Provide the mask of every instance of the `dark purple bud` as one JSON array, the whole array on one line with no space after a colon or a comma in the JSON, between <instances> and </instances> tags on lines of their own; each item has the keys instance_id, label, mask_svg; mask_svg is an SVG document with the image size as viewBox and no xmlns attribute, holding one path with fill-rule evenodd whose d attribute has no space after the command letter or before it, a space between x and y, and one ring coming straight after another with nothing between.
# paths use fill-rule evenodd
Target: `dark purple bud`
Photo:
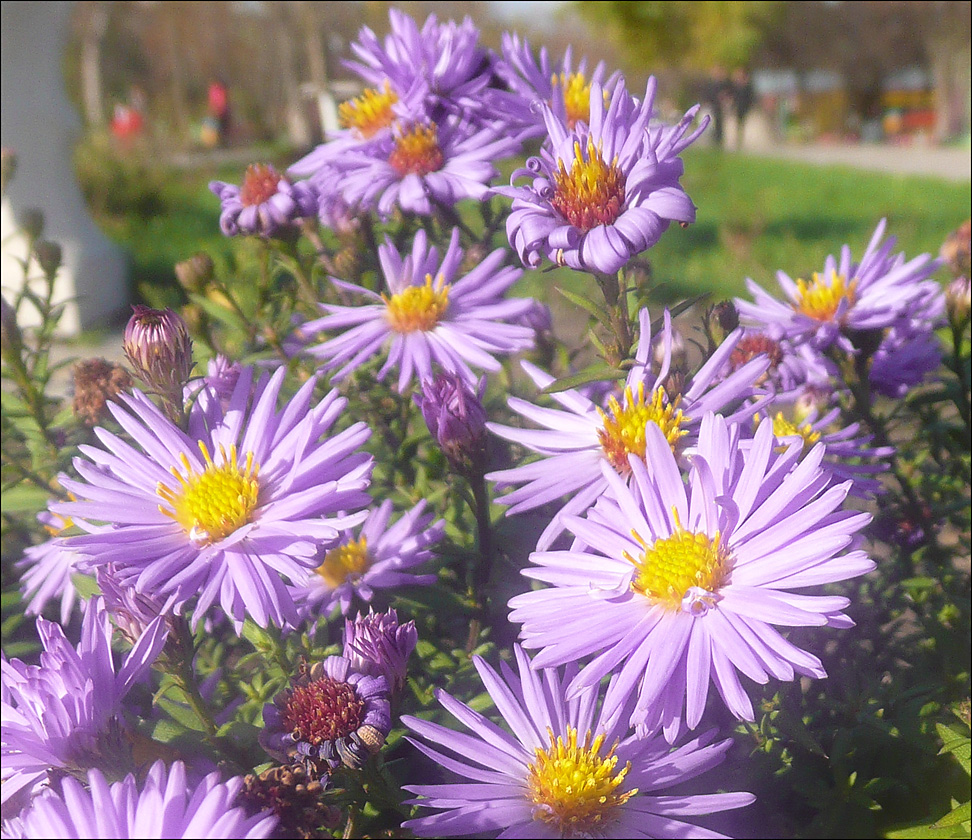
<instances>
[{"instance_id":1,"label":"dark purple bud","mask_svg":"<svg viewBox=\"0 0 972 840\"><path fill-rule=\"evenodd\" d=\"M485 390L485 379L481 380L475 393L459 375L447 372L439 372L433 380L425 380L422 384L422 393L414 398L422 413L429 430L455 470L466 475L484 470L486 457L486 429L487 415L481 401Z\"/></svg>"}]
</instances>

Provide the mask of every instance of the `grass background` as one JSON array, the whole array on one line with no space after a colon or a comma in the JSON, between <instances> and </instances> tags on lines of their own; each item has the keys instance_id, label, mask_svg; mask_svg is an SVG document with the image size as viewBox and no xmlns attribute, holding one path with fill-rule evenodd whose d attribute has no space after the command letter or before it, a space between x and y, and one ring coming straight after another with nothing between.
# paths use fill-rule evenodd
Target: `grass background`
<instances>
[{"instance_id":1,"label":"grass background","mask_svg":"<svg viewBox=\"0 0 972 840\"><path fill-rule=\"evenodd\" d=\"M822 268L824 258L848 243L855 258L860 258L880 218L888 218L888 230L908 259L924 252L937 253L945 236L970 215L970 183L953 183L943 179L867 172L842 166L821 166L694 148L684 153L685 173L681 182L698 208L696 223L684 229L673 226L649 253L651 300L667 303L705 294L713 301L744 294L747 276L774 292L776 270L784 270L794 278ZM219 202L207 187L211 179L241 183L246 164L205 158L190 167L163 166L142 156L116 157L106 148L91 145L80 148L77 159L80 178L98 224L129 253L135 298L155 306L174 305L180 300L173 271L174 264L201 250L231 265L242 243L223 237L218 228ZM555 321L573 308L551 290L559 286L580 294L590 293L590 278L567 270L526 272L513 293L540 298L553 306ZM250 162L272 162L282 170L298 156L274 147L254 147Z\"/></svg>"}]
</instances>

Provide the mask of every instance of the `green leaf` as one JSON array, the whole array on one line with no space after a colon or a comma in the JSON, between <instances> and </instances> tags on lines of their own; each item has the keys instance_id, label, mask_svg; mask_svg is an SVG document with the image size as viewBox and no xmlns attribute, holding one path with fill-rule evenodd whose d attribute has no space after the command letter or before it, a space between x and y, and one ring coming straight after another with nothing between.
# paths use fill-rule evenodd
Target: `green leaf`
<instances>
[{"instance_id":1,"label":"green leaf","mask_svg":"<svg viewBox=\"0 0 972 840\"><path fill-rule=\"evenodd\" d=\"M232 329L245 333L247 329L247 325L236 312L202 295L192 294L190 296L193 302L198 304L209 316L229 327Z\"/></svg>"},{"instance_id":2,"label":"green leaf","mask_svg":"<svg viewBox=\"0 0 972 840\"><path fill-rule=\"evenodd\" d=\"M568 300L584 310L601 323L605 325L610 325L612 319L610 314L602 307L593 301L580 295L559 287L555 287L557 291Z\"/></svg>"},{"instance_id":3,"label":"green leaf","mask_svg":"<svg viewBox=\"0 0 972 840\"><path fill-rule=\"evenodd\" d=\"M2 506L5 514L41 511L45 509L52 494L46 490L33 484L24 483L16 487L4 491L2 495Z\"/></svg>"},{"instance_id":4,"label":"green leaf","mask_svg":"<svg viewBox=\"0 0 972 840\"><path fill-rule=\"evenodd\" d=\"M946 827L960 825L965 822L972 821L972 800L956 806L951 812L940 819L933 825L936 827Z\"/></svg>"},{"instance_id":5,"label":"green leaf","mask_svg":"<svg viewBox=\"0 0 972 840\"><path fill-rule=\"evenodd\" d=\"M554 393L592 382L609 380L613 381L619 379L622 374L617 369L602 362L589 366L576 374L558 379L542 389L540 393Z\"/></svg>"}]
</instances>

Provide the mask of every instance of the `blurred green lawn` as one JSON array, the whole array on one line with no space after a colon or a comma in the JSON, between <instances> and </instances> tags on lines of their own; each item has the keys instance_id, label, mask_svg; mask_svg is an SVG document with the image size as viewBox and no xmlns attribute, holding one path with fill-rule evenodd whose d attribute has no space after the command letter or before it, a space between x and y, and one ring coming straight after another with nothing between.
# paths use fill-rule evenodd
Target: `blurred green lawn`
<instances>
[{"instance_id":1,"label":"blurred green lawn","mask_svg":"<svg viewBox=\"0 0 972 840\"><path fill-rule=\"evenodd\" d=\"M842 243L850 244L854 257L859 259L879 219L888 218L888 231L909 258L924 252L937 253L944 238L970 215L970 185L938 179L867 172L840 166L827 167L764 159L704 149L687 150L682 183L699 210L696 223L684 229L673 226L647 255L652 263L651 298L666 303L707 293L713 301L745 293L744 280L748 277L775 290L775 271L782 269L795 278L820 269L827 254L838 253ZM101 228L130 253L135 292L153 306L172 305L178 300L172 266L199 250L207 251L215 260L230 260L241 245L218 232L219 202L207 187L213 178L240 184L245 167L237 164L176 170L130 161L112 161L104 157L86 160L78 169ZM551 286L562 286L579 293L590 287L588 278L561 270L527 273L514 292L552 302ZM270 150L255 150L254 162L271 160L283 169L291 159Z\"/></svg>"}]
</instances>

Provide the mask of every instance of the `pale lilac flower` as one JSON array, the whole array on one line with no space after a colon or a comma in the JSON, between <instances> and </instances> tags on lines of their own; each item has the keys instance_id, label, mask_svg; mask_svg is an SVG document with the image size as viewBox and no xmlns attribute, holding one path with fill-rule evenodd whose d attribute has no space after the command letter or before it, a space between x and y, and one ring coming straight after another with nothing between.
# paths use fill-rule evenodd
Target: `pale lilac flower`
<instances>
[{"instance_id":1,"label":"pale lilac flower","mask_svg":"<svg viewBox=\"0 0 972 840\"><path fill-rule=\"evenodd\" d=\"M78 648L69 643L59 625L38 618L37 630L44 649L39 665L29 665L17 659L0 658L3 682L0 793L4 803L21 790L35 790L43 785L52 770L84 771L93 766L128 770L131 766L130 744L121 730L122 701L135 682L147 672L165 643L168 628L162 618L155 619L142 634L116 671L112 653L112 626L100 598L87 603Z\"/></svg>"},{"instance_id":2,"label":"pale lilac flower","mask_svg":"<svg viewBox=\"0 0 972 840\"><path fill-rule=\"evenodd\" d=\"M407 673L407 662L418 641L417 629L413 620L400 625L396 610L390 609L386 612L376 613L371 609L368 614L359 614L355 620L346 619L343 656L350 661L352 668L363 673L383 676L392 694L397 694L405 685Z\"/></svg>"},{"instance_id":3,"label":"pale lilac flower","mask_svg":"<svg viewBox=\"0 0 972 840\"><path fill-rule=\"evenodd\" d=\"M288 687L276 695L271 703L266 704L263 711L264 727L259 736L260 743L270 756L284 764L302 762L317 776L323 775L342 764L352 769L360 769L370 756L379 751L391 727L391 718L387 684L384 676L369 675L356 670L348 659L340 656L331 656L309 667L302 665Z\"/></svg>"},{"instance_id":4,"label":"pale lilac flower","mask_svg":"<svg viewBox=\"0 0 972 840\"><path fill-rule=\"evenodd\" d=\"M192 412L187 433L166 419L147 397L137 391L110 409L133 443L129 443L103 429L95 430L102 447L84 446L74 464L82 480L63 482L78 500L51 506L90 534L71 538L69 545L89 555L91 567L111 564L120 582L146 594L173 601L180 610L194 600L194 626L217 601L239 630L247 615L260 626L283 625L298 620L288 583L301 579L313 568L319 548L337 542L341 529L358 520L343 513L365 507L372 458L360 449L371 433L363 421L328 437L347 402L334 391L314 404L315 378L308 380L280 411L276 408L285 373L283 368L261 378L254 390L252 367L241 372L226 413Z\"/></svg>"},{"instance_id":5,"label":"pale lilac flower","mask_svg":"<svg viewBox=\"0 0 972 840\"><path fill-rule=\"evenodd\" d=\"M679 154L701 134L708 120L689 134L689 128L699 107L692 108L675 128L651 125L656 83L651 78L642 102L627 94L622 80L611 92L609 104L605 105L602 85L592 84L590 92L590 124L576 123L572 129L546 105L541 105L550 144L513 175L512 186L493 190L514 199L507 223L508 239L526 266L537 267L545 259L583 271L612 274L657 242L672 221L686 224L695 221L695 207L678 182L684 169ZM530 179L527 186L514 186L520 177Z\"/></svg>"},{"instance_id":6,"label":"pale lilac flower","mask_svg":"<svg viewBox=\"0 0 972 840\"><path fill-rule=\"evenodd\" d=\"M389 11L390 31L382 44L371 29L364 27L351 47L356 59L345 64L377 89L381 89L387 84L397 93L403 114L432 110L435 118L441 113L475 114L483 108L481 94L492 80L492 58L488 50L479 44L479 30L468 16L460 23L450 20L440 24L435 15L429 15L421 28L410 16L393 7Z\"/></svg>"},{"instance_id":7,"label":"pale lilac flower","mask_svg":"<svg viewBox=\"0 0 972 840\"><path fill-rule=\"evenodd\" d=\"M432 215L439 208L450 208L463 199L481 200L487 193L492 180L499 174L493 162L518 152L520 143L513 137L451 116L442 120L418 119L396 121L389 131L366 143L348 146L329 162L339 179L338 183L341 195L347 204L356 208L373 209L383 218L388 218L394 210L423 215Z\"/></svg>"},{"instance_id":8,"label":"pale lilac flower","mask_svg":"<svg viewBox=\"0 0 972 840\"><path fill-rule=\"evenodd\" d=\"M831 485L830 473L820 467L825 447L818 445L804 455L802 445L781 449L769 423L760 424L750 445L740 446L740 427L709 413L703 422L686 481L663 433L651 423L646 429L645 459L630 457L631 480L627 483L609 466L603 470L610 489L584 517L565 517L565 524L578 540L572 550L536 552L524 574L549 586L511 598L510 621L522 623L521 638L525 647L540 648L533 667L549 667L593 656L567 690L572 697L613 671L618 673L617 690L623 695L638 694L632 721L652 731L661 726L670 742L685 724L692 730L700 723L712 682L729 711L740 719L754 720L753 708L738 673L759 684L803 675L822 679L827 674L818 658L787 640L775 627L813 626L847 628L854 624L843 612L851 603L846 597L804 593L805 588L849 579L870 572L876 565L863 551L854 548L855 534L871 519L869 514L841 509L851 484Z\"/></svg>"},{"instance_id":9,"label":"pale lilac flower","mask_svg":"<svg viewBox=\"0 0 972 840\"><path fill-rule=\"evenodd\" d=\"M742 323L775 332L797 343L808 340L818 350L826 350L832 346L852 355L862 351L860 334L888 329L903 321L924 325L925 332L937 327L944 307L940 285L929 277L942 265L926 253L906 262L903 253L891 255L896 240L892 237L882 243L887 221L883 219L878 225L860 261L853 262L850 247L844 244L839 259L828 255L821 273L815 272L810 280L799 279L795 282L783 271L777 271L777 278L784 300L776 300L751 279L746 282L754 302L735 299Z\"/></svg>"},{"instance_id":10,"label":"pale lilac flower","mask_svg":"<svg viewBox=\"0 0 972 840\"><path fill-rule=\"evenodd\" d=\"M622 75L616 71L606 78L605 62L599 62L590 72L585 58L574 64L571 46L568 46L561 61L552 61L546 47L541 47L536 56L528 41L517 34L505 32L502 37L502 59L497 63L496 72L509 90L490 90L486 92L487 102L501 112L511 125L519 129L522 137L540 137L546 133L544 118L536 103L543 102L549 106L555 117L571 129L578 123L590 123L590 99L592 83L599 84L607 99Z\"/></svg>"},{"instance_id":11,"label":"pale lilac flower","mask_svg":"<svg viewBox=\"0 0 972 840\"><path fill-rule=\"evenodd\" d=\"M420 837L451 837L554 838L585 837L628 838L723 837L694 823L691 818L744 807L755 800L746 792L689 795L667 794L666 789L698 776L721 763L732 740L714 741L715 729L673 750L661 739L631 735L626 721L611 700L616 688L611 684L600 704L598 686L588 686L571 700L564 692L576 669L568 668L564 678L555 670L534 671L520 646L514 646L518 675L504 661L501 676L477 655L472 660L490 696L508 726L509 732L441 690L435 695L439 701L471 734L406 715L401 722L434 746L408 739L423 753L462 780L455 783L405 785L405 789L420 796L413 803L436 811L402 824Z\"/></svg>"},{"instance_id":12,"label":"pale lilac flower","mask_svg":"<svg viewBox=\"0 0 972 840\"><path fill-rule=\"evenodd\" d=\"M661 429L673 451L680 452L695 443L702 418L707 411L730 412L733 420L749 420L755 410L743 401L754 394L753 385L769 364L765 356L756 357L726 377L725 367L739 333L733 333L687 383L680 394L669 394L667 379L670 373L672 336L670 312L665 311L665 324L660 343L662 362L657 372L651 372L652 343L650 319L646 308L639 314L641 330L635 365L629 372L621 399L612 397L604 409L575 389L566 389L550 395L565 410L541 407L518 398L510 398L509 407L525 418L545 428L539 430L488 423L490 431L543 456L538 461L486 474L500 489L513 485L522 485L495 501L509 505L509 516L570 496L540 537L538 549L546 549L563 530L563 516L582 513L609 487L602 471L603 463L624 476L629 475L628 456L645 457L645 426ZM554 381L552 376L525 362L521 365L540 389Z\"/></svg>"},{"instance_id":13,"label":"pale lilac flower","mask_svg":"<svg viewBox=\"0 0 972 840\"><path fill-rule=\"evenodd\" d=\"M242 234L263 236L267 238L294 231L299 220L316 217L318 212L318 199L313 185L306 181L293 182L281 175L271 165L255 164L247 168L243 184L239 186L219 181L210 182L209 189L221 200L220 228L225 236L234 236Z\"/></svg>"},{"instance_id":14,"label":"pale lilac flower","mask_svg":"<svg viewBox=\"0 0 972 840\"><path fill-rule=\"evenodd\" d=\"M49 601L56 598L60 600L60 621L64 626L68 624L78 600L78 595L71 576L80 571L79 567L85 559L81 553L64 545L63 532L70 529L72 523L49 511L42 511L37 519L52 536L44 542L27 548L17 566L22 572L20 587L26 604L24 612L28 615L40 615Z\"/></svg>"},{"instance_id":15,"label":"pale lilac flower","mask_svg":"<svg viewBox=\"0 0 972 840\"><path fill-rule=\"evenodd\" d=\"M388 293L379 295L360 286L333 279L337 288L360 295L369 302L359 306L320 305L326 316L301 325L301 333L309 338L326 331L345 330L340 334L308 349L308 353L324 361L324 371L339 368L334 378L339 380L376 354L387 352L387 358L376 377L382 381L392 368L398 367L398 391L404 390L414 379L432 379L435 366L460 375L473 386L478 379L471 366L495 372L501 366L493 355L513 353L533 347L534 331L514 322L533 306L529 298L503 298L504 294L522 274L520 270L503 265L505 251L496 249L465 275L456 279L464 254L459 244L459 230L454 228L448 249L440 262L438 248L429 245L424 229L416 232L411 252L403 257L389 240L378 249Z\"/></svg>"},{"instance_id":16,"label":"pale lilac flower","mask_svg":"<svg viewBox=\"0 0 972 840\"><path fill-rule=\"evenodd\" d=\"M786 399L773 400L756 414L756 421L770 421L777 439L783 444L801 446L808 453L817 442L825 446L825 455L820 465L821 469L830 473L833 483L851 481L850 494L864 498L880 493L884 489L878 477L890 468L890 460L896 450L891 446L872 446L873 435L863 433L858 422L844 423L840 406L831 387L804 386L801 390L790 391Z\"/></svg>"},{"instance_id":17,"label":"pale lilac flower","mask_svg":"<svg viewBox=\"0 0 972 840\"><path fill-rule=\"evenodd\" d=\"M218 772L210 773L197 786L189 783L184 763L176 762L168 769L158 760L150 768L143 785L130 773L121 781L109 784L101 770L90 769L86 787L72 777L63 778L59 792L48 791L33 800L28 810L3 826L2 836L6 838L101 838L105 840L132 838L266 838L271 836L278 820L272 813L264 812L251 816L236 801L244 779L238 776L222 783Z\"/></svg>"},{"instance_id":18,"label":"pale lilac flower","mask_svg":"<svg viewBox=\"0 0 972 840\"><path fill-rule=\"evenodd\" d=\"M425 512L425 500L421 501L390 525L394 502L387 498L380 506L372 508L355 536L350 532L346 533L337 544L318 554L313 568L307 570L291 590L303 616L319 613L327 617L338 604L342 614L347 615L355 595L366 603L371 601L376 589L393 588L409 585L428 585L435 582L435 574L417 574L412 570L433 558L431 547L443 537L445 524L443 520L432 522L433 514Z\"/></svg>"}]
</instances>

